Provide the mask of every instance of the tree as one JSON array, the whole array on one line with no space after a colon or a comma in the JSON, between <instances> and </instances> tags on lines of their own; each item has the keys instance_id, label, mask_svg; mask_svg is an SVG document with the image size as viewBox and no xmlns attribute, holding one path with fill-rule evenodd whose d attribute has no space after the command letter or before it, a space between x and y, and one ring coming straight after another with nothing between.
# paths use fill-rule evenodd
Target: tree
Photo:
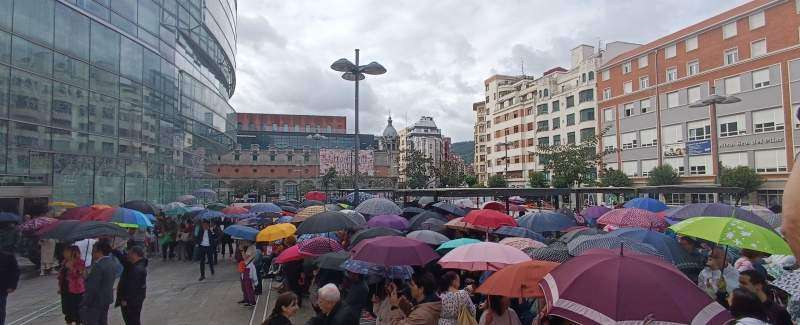
<instances>
[{"instance_id":1,"label":"tree","mask_svg":"<svg viewBox=\"0 0 800 325\"><path fill-rule=\"evenodd\" d=\"M335 181L337 177L337 173L335 169L331 166L322 177L321 181L324 189L327 190L331 185L335 185Z\"/></svg>"},{"instance_id":2,"label":"tree","mask_svg":"<svg viewBox=\"0 0 800 325\"><path fill-rule=\"evenodd\" d=\"M663 164L654 168L650 171L647 183L650 186L671 185L680 184L680 179L678 173L674 170L672 166L667 164Z\"/></svg>"},{"instance_id":3,"label":"tree","mask_svg":"<svg viewBox=\"0 0 800 325\"><path fill-rule=\"evenodd\" d=\"M253 192L257 190L257 182L253 180L234 180L230 182L231 189L233 189L234 195L238 197L242 197L249 193Z\"/></svg>"},{"instance_id":4,"label":"tree","mask_svg":"<svg viewBox=\"0 0 800 325\"><path fill-rule=\"evenodd\" d=\"M536 171L533 171L529 172L529 185L533 188L545 188L549 186L548 184L547 175L543 172Z\"/></svg>"},{"instance_id":5,"label":"tree","mask_svg":"<svg viewBox=\"0 0 800 325\"><path fill-rule=\"evenodd\" d=\"M439 187L456 187L460 186L465 182L466 174L465 170L466 168L462 160L453 156L442 161L439 166L433 166L433 172L439 184Z\"/></svg>"},{"instance_id":6,"label":"tree","mask_svg":"<svg viewBox=\"0 0 800 325\"><path fill-rule=\"evenodd\" d=\"M487 186L490 188L503 188L507 187L507 182L504 177L500 174L496 174L489 177L487 181Z\"/></svg>"},{"instance_id":7,"label":"tree","mask_svg":"<svg viewBox=\"0 0 800 325\"><path fill-rule=\"evenodd\" d=\"M633 185L633 181L623 172L619 170L611 169L607 169L603 171L600 177L600 185L604 187L629 187Z\"/></svg>"},{"instance_id":8,"label":"tree","mask_svg":"<svg viewBox=\"0 0 800 325\"><path fill-rule=\"evenodd\" d=\"M475 188L478 181L476 176L474 175L467 175L464 180L468 187L473 188L474 186Z\"/></svg>"},{"instance_id":9,"label":"tree","mask_svg":"<svg viewBox=\"0 0 800 325\"><path fill-rule=\"evenodd\" d=\"M758 189L763 183L763 181L756 171L749 167L745 166L740 166L733 168L722 167L720 174L720 182L723 187L738 187L743 189L743 191L736 194L736 205L740 203L742 197L748 195Z\"/></svg>"},{"instance_id":10,"label":"tree","mask_svg":"<svg viewBox=\"0 0 800 325\"><path fill-rule=\"evenodd\" d=\"M539 156L539 161L544 164L544 169L550 172L552 176L552 186L560 188L564 188L582 184L591 184L594 180L597 168L603 168L602 157L611 152L598 152L596 149L602 137L609 129L604 129L598 134L588 139L582 139L581 144L575 144L571 143L556 145L539 145L535 154Z\"/></svg>"},{"instance_id":11,"label":"tree","mask_svg":"<svg viewBox=\"0 0 800 325\"><path fill-rule=\"evenodd\" d=\"M434 176L432 165L432 160L421 152L413 149L411 149L406 152L405 159L405 167L402 172L406 177L406 186L413 189L426 188L432 183Z\"/></svg>"},{"instance_id":12,"label":"tree","mask_svg":"<svg viewBox=\"0 0 800 325\"><path fill-rule=\"evenodd\" d=\"M312 181L308 180L304 180L298 184L298 193L301 197L305 195L307 193L316 189L316 187Z\"/></svg>"}]
</instances>

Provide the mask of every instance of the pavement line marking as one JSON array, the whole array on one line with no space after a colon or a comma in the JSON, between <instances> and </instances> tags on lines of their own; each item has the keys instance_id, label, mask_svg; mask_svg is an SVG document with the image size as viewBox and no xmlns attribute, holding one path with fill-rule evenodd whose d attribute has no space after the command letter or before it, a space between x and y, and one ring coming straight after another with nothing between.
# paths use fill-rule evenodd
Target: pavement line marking
<instances>
[{"instance_id":1,"label":"pavement line marking","mask_svg":"<svg viewBox=\"0 0 800 325\"><path fill-rule=\"evenodd\" d=\"M60 303L59 302L58 300L54 302L46 305L45 306L26 315L21 316L21 317L16 320L10 322L8 325L13 325L16 323L33 316L37 313L38 313L45 309L51 308L56 305Z\"/></svg>"},{"instance_id":2,"label":"pavement line marking","mask_svg":"<svg viewBox=\"0 0 800 325\"><path fill-rule=\"evenodd\" d=\"M264 322L266 320L268 311L268 308L270 296L272 289L273 280L271 277L269 280L269 285L266 296L266 300L264 309L264 313L262 318L262 322ZM263 294L263 289L262 292Z\"/></svg>"},{"instance_id":3,"label":"pavement line marking","mask_svg":"<svg viewBox=\"0 0 800 325\"><path fill-rule=\"evenodd\" d=\"M41 308L40 309L22 317L8 324L9 325L22 325L26 324L43 316L59 308L58 302L49 305Z\"/></svg>"},{"instance_id":4,"label":"pavement line marking","mask_svg":"<svg viewBox=\"0 0 800 325\"><path fill-rule=\"evenodd\" d=\"M251 316L249 324L252 325L253 323L254 318L257 311L258 304L260 297L261 296L257 297L256 303L251 314Z\"/></svg>"}]
</instances>

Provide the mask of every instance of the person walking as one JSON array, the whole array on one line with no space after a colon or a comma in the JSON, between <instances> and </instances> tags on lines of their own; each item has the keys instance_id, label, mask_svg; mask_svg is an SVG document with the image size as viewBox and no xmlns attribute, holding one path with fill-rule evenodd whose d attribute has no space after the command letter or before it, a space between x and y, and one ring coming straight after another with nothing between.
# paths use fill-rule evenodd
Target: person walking
<instances>
[{"instance_id":1,"label":"person walking","mask_svg":"<svg viewBox=\"0 0 800 325\"><path fill-rule=\"evenodd\" d=\"M41 267L40 276L50 275L51 272L55 266L55 253L56 241L53 239L39 239L40 249L40 265Z\"/></svg>"},{"instance_id":2,"label":"person walking","mask_svg":"<svg viewBox=\"0 0 800 325\"><path fill-rule=\"evenodd\" d=\"M80 307L80 317L84 325L108 325L108 310L111 303L113 303L113 288L116 277L117 263L111 255L112 248L107 241L98 241L93 246L92 253L93 263L85 282L85 290Z\"/></svg>"},{"instance_id":3,"label":"person walking","mask_svg":"<svg viewBox=\"0 0 800 325\"><path fill-rule=\"evenodd\" d=\"M0 325L6 324L5 323L7 298L9 294L13 293L16 289L19 281L20 271L16 258L12 250L12 247L5 246L0 248L0 274L3 274L0 277Z\"/></svg>"},{"instance_id":4,"label":"person walking","mask_svg":"<svg viewBox=\"0 0 800 325\"><path fill-rule=\"evenodd\" d=\"M197 235L195 236L197 249L199 250L200 270L200 277L197 281L203 281L205 278L205 264L208 263L211 275L214 275L214 261L213 261L216 244L216 235L211 228L209 222L206 220L202 220L201 227Z\"/></svg>"},{"instance_id":5,"label":"person walking","mask_svg":"<svg viewBox=\"0 0 800 325\"><path fill-rule=\"evenodd\" d=\"M298 309L298 298L293 292L284 292L278 296L275 302L275 305L270 315L261 325L292 325L290 318L295 315Z\"/></svg>"},{"instance_id":6,"label":"person walking","mask_svg":"<svg viewBox=\"0 0 800 325\"><path fill-rule=\"evenodd\" d=\"M72 245L64 248L63 253L63 263L62 267L59 271L58 278L59 287L58 291L61 297L61 306L66 324L81 324L80 311L80 305L85 289L84 275L86 269L83 261L80 257L80 249L76 246Z\"/></svg>"},{"instance_id":7,"label":"person walking","mask_svg":"<svg viewBox=\"0 0 800 325\"><path fill-rule=\"evenodd\" d=\"M127 251L126 260L123 264L124 268L117 287L117 301L116 305L120 306L123 319L126 325L141 325L141 311L146 295L146 287L147 269L148 261L145 257L144 249L140 246L132 246Z\"/></svg>"},{"instance_id":8,"label":"person walking","mask_svg":"<svg viewBox=\"0 0 800 325\"><path fill-rule=\"evenodd\" d=\"M476 312L476 308L472 301L468 292L464 290L460 290L461 281L459 276L456 272L448 271L441 277L440 293L442 308L438 325L454 325L458 324L458 319L462 309L466 307L470 314L474 319Z\"/></svg>"}]
</instances>

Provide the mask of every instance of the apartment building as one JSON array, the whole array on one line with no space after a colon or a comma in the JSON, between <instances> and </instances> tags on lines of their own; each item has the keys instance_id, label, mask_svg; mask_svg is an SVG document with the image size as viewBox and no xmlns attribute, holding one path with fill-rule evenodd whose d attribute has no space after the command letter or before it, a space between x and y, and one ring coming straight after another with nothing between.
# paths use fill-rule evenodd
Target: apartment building
<instances>
[{"instance_id":1,"label":"apartment building","mask_svg":"<svg viewBox=\"0 0 800 325\"><path fill-rule=\"evenodd\" d=\"M638 44L619 42L608 43L604 50L597 52L593 46L581 45L571 50L571 65L569 70L559 67L544 72L542 77L494 75L485 81L484 124L480 123L480 107L473 106L473 110L477 110L476 134L477 140L476 160L480 160L481 135L485 137L486 175L504 175L509 185L513 187L526 187L528 173L532 171L541 171L543 166L535 154L536 146L570 143L576 143L595 136L596 128L596 94L595 87L597 80L596 67L604 63L602 58L611 58L638 46ZM485 134L480 133L482 125L486 130Z\"/></svg>"},{"instance_id":2,"label":"apartment building","mask_svg":"<svg viewBox=\"0 0 800 325\"><path fill-rule=\"evenodd\" d=\"M758 192L757 203L767 205L779 203L784 185L798 149L798 123L792 113L800 101L800 48L798 30L800 19L798 1L754 0L622 54L599 67L598 104L601 110L597 128L611 130L602 138L602 147L615 150L603 159L608 165L620 169L642 184L651 169L667 163L680 172L684 183L701 184L716 184L720 166L750 166L762 175L766 182ZM740 102L702 107L689 106L713 94L736 97ZM701 202L711 200L711 195L699 193L691 196L691 200ZM675 203L683 203L684 197L678 196Z\"/></svg>"},{"instance_id":3,"label":"apartment building","mask_svg":"<svg viewBox=\"0 0 800 325\"><path fill-rule=\"evenodd\" d=\"M412 149L420 152L426 157L430 158L435 166L438 166L444 158L445 150L444 138L441 131L435 123L432 117L422 116L417 122L410 126L400 130L399 135L399 167L400 171L399 178L400 182L406 182L405 172L407 155ZM435 180L431 180L430 186L435 186Z\"/></svg>"},{"instance_id":4,"label":"apartment building","mask_svg":"<svg viewBox=\"0 0 800 325\"><path fill-rule=\"evenodd\" d=\"M473 103L473 111L475 114L474 137L474 151L473 167L476 178L479 184L485 185L488 179L487 174L487 159L486 161L488 143L491 139L491 133L488 132L491 121L487 118L488 114L484 101Z\"/></svg>"}]
</instances>

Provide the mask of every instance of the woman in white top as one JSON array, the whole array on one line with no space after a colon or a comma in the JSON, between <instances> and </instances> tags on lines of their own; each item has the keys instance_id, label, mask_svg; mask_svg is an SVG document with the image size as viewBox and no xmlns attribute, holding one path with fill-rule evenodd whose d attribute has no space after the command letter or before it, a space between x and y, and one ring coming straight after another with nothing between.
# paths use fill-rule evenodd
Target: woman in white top
<instances>
[{"instance_id":1,"label":"woman in white top","mask_svg":"<svg viewBox=\"0 0 800 325\"><path fill-rule=\"evenodd\" d=\"M448 271L442 277L440 287L440 295L442 306L438 325L456 325L462 308L466 307L471 315L475 318L476 309L470 297L470 293L465 290L460 290L461 281L459 276L456 272Z\"/></svg>"}]
</instances>

